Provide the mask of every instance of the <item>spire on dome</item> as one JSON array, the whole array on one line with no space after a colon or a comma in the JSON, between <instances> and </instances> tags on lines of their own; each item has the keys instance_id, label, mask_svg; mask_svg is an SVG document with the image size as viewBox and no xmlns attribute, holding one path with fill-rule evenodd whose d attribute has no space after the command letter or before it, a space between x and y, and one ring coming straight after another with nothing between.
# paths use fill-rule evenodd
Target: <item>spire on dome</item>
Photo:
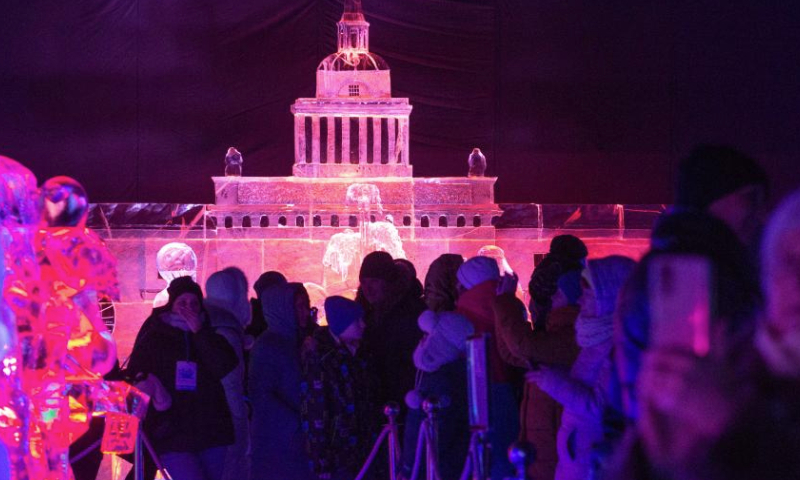
<instances>
[{"instance_id":1,"label":"spire on dome","mask_svg":"<svg viewBox=\"0 0 800 480\"><path fill-rule=\"evenodd\" d=\"M363 14L362 9L361 0L345 0L344 5L344 13L350 13Z\"/></svg>"},{"instance_id":2,"label":"spire on dome","mask_svg":"<svg viewBox=\"0 0 800 480\"><path fill-rule=\"evenodd\" d=\"M344 11L340 20L337 24L337 35L338 51L365 52L369 51L369 41L368 36L369 24L365 19L362 9L362 4L361 0L344 0Z\"/></svg>"}]
</instances>

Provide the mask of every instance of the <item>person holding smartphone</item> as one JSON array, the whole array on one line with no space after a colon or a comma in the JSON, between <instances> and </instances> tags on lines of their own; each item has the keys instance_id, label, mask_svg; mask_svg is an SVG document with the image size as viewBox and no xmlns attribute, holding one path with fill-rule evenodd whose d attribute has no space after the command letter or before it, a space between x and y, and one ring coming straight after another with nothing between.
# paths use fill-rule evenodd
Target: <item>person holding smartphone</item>
<instances>
[{"instance_id":1,"label":"person holding smartphone","mask_svg":"<svg viewBox=\"0 0 800 480\"><path fill-rule=\"evenodd\" d=\"M581 349L578 358L570 370L544 364L526 374L526 380L537 385L564 407L557 439L558 461L555 478L559 480L576 480L589 478L591 453L594 443L603 439L602 422L602 411L606 402L606 389L612 368L611 355L614 310L618 292L636 264L632 259L620 256L611 256L590 261L581 278L582 294L579 299L580 313L575 324L576 340Z\"/></svg>"}]
</instances>

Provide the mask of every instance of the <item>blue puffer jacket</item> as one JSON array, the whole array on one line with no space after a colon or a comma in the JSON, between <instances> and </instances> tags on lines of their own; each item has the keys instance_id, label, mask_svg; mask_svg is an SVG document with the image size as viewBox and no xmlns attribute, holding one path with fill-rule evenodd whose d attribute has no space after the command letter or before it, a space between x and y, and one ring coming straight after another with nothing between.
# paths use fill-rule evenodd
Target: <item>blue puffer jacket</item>
<instances>
[{"instance_id":1,"label":"blue puffer jacket","mask_svg":"<svg viewBox=\"0 0 800 480\"><path fill-rule=\"evenodd\" d=\"M277 480L294 479L303 480L311 477L309 460L305 452L305 439L301 426L300 406L301 402L301 374L298 332L294 303L295 296L300 287L298 283L271 287L264 292L262 298L268 331L259 337L251 352L249 367L249 387L253 410L251 426L251 479L256 480Z\"/></svg>"}]
</instances>

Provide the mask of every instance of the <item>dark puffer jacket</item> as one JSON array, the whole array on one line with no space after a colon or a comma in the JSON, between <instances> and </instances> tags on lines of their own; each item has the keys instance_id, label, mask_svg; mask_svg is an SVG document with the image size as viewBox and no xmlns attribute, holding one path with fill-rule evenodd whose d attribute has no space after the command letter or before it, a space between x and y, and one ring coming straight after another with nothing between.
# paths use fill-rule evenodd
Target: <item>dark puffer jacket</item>
<instances>
[{"instance_id":1,"label":"dark puffer jacket","mask_svg":"<svg viewBox=\"0 0 800 480\"><path fill-rule=\"evenodd\" d=\"M224 337L215 333L208 322L196 333L171 326L163 318L171 313L162 311L149 318L134 346L128 366L128 371L133 374L142 373L156 375L172 397L172 405L167 411L159 412L151 407L144 422L144 428L157 453L172 452L195 452L214 447L230 445L234 442L234 431L230 412L221 380L235 368L238 362L237 356ZM189 361L197 363L197 388L193 391L177 391L175 383L177 361Z\"/></svg>"}]
</instances>

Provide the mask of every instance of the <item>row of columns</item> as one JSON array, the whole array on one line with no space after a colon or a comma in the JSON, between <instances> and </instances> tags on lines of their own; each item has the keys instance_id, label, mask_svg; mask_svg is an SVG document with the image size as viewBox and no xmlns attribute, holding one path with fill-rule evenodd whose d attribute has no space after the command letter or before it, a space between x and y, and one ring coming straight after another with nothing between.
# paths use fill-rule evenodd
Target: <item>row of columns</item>
<instances>
[{"instance_id":1,"label":"row of columns","mask_svg":"<svg viewBox=\"0 0 800 480\"><path fill-rule=\"evenodd\" d=\"M358 118L358 164L368 164L368 121L372 122L373 153L373 164L381 164L382 138L382 118L387 118L387 148L389 163L409 164L409 150L408 146L409 132L409 117L352 117L344 116L341 122L341 155L340 164L351 164L350 153L351 134L350 123L350 118ZM311 119L311 158L307 159L307 148L306 115L295 115L295 163L302 164L307 163L320 164L322 155L320 137L321 133L320 122L322 115L308 115ZM335 116L325 116L328 125L325 158L328 164L336 164L336 129L331 127L335 124ZM395 163L394 159L400 160Z\"/></svg>"}]
</instances>

